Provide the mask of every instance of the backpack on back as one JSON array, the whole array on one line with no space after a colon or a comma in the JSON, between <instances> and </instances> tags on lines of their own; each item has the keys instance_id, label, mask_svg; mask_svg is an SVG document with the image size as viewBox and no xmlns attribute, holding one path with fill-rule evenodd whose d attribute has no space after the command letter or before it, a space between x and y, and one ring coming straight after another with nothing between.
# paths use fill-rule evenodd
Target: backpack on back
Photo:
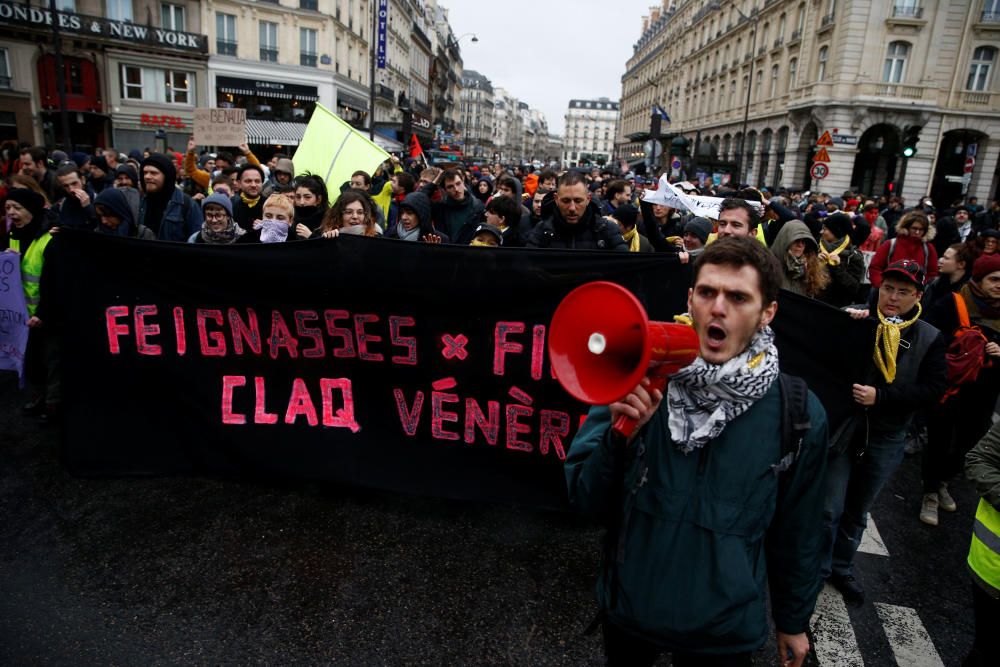
<instances>
[{"instance_id":1,"label":"backpack on back","mask_svg":"<svg viewBox=\"0 0 1000 667\"><path fill-rule=\"evenodd\" d=\"M947 349L946 355L948 388L941 400L941 404L958 393L962 385L976 380L981 369L989 365L985 350L987 339L980 328L971 324L964 298L958 293L953 293L954 302L958 316L959 324Z\"/></svg>"}]
</instances>

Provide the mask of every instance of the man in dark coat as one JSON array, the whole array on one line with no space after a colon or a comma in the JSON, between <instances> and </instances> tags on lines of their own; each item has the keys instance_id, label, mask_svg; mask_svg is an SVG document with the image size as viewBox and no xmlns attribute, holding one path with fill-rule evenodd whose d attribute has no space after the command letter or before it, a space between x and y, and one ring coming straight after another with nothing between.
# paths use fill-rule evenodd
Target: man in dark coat
<instances>
[{"instance_id":1,"label":"man in dark coat","mask_svg":"<svg viewBox=\"0 0 1000 667\"><path fill-rule=\"evenodd\" d=\"M142 161L141 167L144 195L140 204L138 224L148 227L156 236L158 240L184 242L193 234L201 228L203 221L201 208L177 187L176 170L173 160L162 154L154 153Z\"/></svg>"},{"instance_id":2,"label":"man in dark coat","mask_svg":"<svg viewBox=\"0 0 1000 667\"><path fill-rule=\"evenodd\" d=\"M580 249L596 249L628 252L628 246L616 224L602 217L598 206L593 203L583 176L574 170L561 175L554 197L555 206L550 215L532 229L526 240L526 247Z\"/></svg>"},{"instance_id":3,"label":"man in dark coat","mask_svg":"<svg viewBox=\"0 0 1000 667\"><path fill-rule=\"evenodd\" d=\"M439 182L445 193L443 201L433 203L432 208L433 219L439 229L452 238L457 238L462 227L467 223L473 223L477 224L484 219L485 209L483 203L468 191L461 173L456 169L448 169L439 176Z\"/></svg>"},{"instance_id":4,"label":"man in dark coat","mask_svg":"<svg viewBox=\"0 0 1000 667\"><path fill-rule=\"evenodd\" d=\"M265 178L263 169L259 165L247 163L240 167L237 176L240 192L232 197L233 211L233 217L237 224L245 230L252 230L254 221L262 219L265 198L262 194Z\"/></svg>"}]
</instances>

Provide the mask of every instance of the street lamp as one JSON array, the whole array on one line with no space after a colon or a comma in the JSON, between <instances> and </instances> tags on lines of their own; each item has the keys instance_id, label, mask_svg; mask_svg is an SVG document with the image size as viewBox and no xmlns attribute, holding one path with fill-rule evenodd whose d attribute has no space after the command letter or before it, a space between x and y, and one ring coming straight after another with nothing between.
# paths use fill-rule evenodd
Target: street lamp
<instances>
[{"instance_id":1,"label":"street lamp","mask_svg":"<svg viewBox=\"0 0 1000 667\"><path fill-rule=\"evenodd\" d=\"M474 33L470 32L462 35L456 38L452 38L451 45L457 45L459 41L465 37L470 36L472 37L471 42L476 43L479 41L477 36Z\"/></svg>"},{"instance_id":2,"label":"street lamp","mask_svg":"<svg viewBox=\"0 0 1000 667\"><path fill-rule=\"evenodd\" d=\"M661 132L661 117L657 111L656 107L660 107L659 100L659 83L654 81L648 77L640 77L637 73L630 78L636 81L644 81L648 85L654 87L654 108L651 112L650 123L650 137L651 155L646 155L646 162L650 169L655 169L657 165L662 149L659 144L659 140Z\"/></svg>"},{"instance_id":3,"label":"street lamp","mask_svg":"<svg viewBox=\"0 0 1000 667\"><path fill-rule=\"evenodd\" d=\"M747 133L752 84L756 57L756 41L759 18L759 14L756 6L752 10L750 16L745 15L734 3L733 8L743 20L753 22L752 35L750 69L747 78L747 90L740 143L740 148L737 163L737 186L741 185L743 180L742 170L745 157L745 146ZM709 7L713 10L722 10L722 2L715 2Z\"/></svg>"}]
</instances>

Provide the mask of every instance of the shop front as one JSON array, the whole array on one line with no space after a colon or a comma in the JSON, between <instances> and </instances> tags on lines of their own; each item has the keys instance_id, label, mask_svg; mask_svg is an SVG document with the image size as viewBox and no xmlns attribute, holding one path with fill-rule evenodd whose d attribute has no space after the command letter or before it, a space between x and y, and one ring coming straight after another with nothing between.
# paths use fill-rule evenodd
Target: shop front
<instances>
[{"instance_id":1,"label":"shop front","mask_svg":"<svg viewBox=\"0 0 1000 667\"><path fill-rule=\"evenodd\" d=\"M215 92L218 108L242 108L247 110L247 134L249 145L292 152L289 147L297 146L320 98L318 86L275 81L251 79L220 75L215 78ZM265 157L269 151L256 151Z\"/></svg>"},{"instance_id":2,"label":"shop front","mask_svg":"<svg viewBox=\"0 0 1000 667\"><path fill-rule=\"evenodd\" d=\"M367 124L369 103L368 100L354 94L347 92L340 88L337 92L337 112L340 117L354 127L360 129L368 128Z\"/></svg>"}]
</instances>

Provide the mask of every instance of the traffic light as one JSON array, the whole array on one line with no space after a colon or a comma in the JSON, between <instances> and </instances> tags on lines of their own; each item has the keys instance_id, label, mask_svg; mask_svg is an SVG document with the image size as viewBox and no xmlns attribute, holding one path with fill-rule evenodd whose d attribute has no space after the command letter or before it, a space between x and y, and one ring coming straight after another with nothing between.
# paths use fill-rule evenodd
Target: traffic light
<instances>
[{"instance_id":1,"label":"traffic light","mask_svg":"<svg viewBox=\"0 0 1000 667\"><path fill-rule=\"evenodd\" d=\"M917 152L916 144L919 142L919 134L922 128L919 126L909 126L904 129L901 155L906 158L912 158Z\"/></svg>"}]
</instances>

